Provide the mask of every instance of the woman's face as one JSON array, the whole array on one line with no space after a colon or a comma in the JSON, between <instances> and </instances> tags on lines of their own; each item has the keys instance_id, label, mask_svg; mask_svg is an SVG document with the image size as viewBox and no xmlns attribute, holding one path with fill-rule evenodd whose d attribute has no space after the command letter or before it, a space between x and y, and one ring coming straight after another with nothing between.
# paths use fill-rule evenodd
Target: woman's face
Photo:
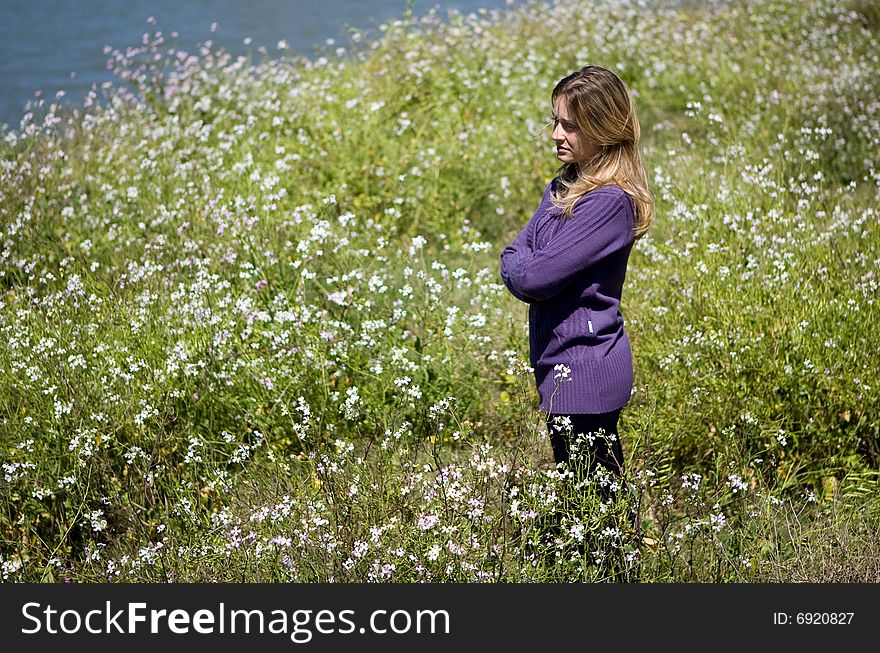
<instances>
[{"instance_id":1,"label":"woman's face","mask_svg":"<svg viewBox=\"0 0 880 653\"><path fill-rule=\"evenodd\" d=\"M600 151L600 147L586 139L577 129L570 114L564 97L558 97L554 112L554 126L552 137L556 146L556 154L558 159L564 163L583 163L591 158Z\"/></svg>"}]
</instances>

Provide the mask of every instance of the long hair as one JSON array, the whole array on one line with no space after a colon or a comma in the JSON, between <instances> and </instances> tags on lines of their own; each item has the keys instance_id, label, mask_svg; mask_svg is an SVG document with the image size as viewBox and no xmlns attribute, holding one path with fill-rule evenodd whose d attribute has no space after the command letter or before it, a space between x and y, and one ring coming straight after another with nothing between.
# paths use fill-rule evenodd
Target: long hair
<instances>
[{"instance_id":1,"label":"long hair","mask_svg":"<svg viewBox=\"0 0 880 653\"><path fill-rule=\"evenodd\" d=\"M633 202L635 217L634 233L637 240L648 230L655 214L653 195L649 187L639 149L640 128L633 101L623 81L613 72L600 66L588 65L560 80L553 89L551 103L555 110L558 98L562 97L574 122L582 137L598 145L601 149L594 157L583 163L564 163L558 170L557 194L552 203L571 217L576 200L591 190L609 184L616 184L628 194Z\"/></svg>"}]
</instances>

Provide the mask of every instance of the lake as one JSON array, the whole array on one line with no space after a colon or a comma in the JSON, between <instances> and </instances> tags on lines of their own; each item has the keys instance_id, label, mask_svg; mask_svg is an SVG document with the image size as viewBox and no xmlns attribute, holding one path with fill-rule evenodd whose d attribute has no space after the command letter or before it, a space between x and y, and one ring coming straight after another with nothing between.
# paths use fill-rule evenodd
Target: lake
<instances>
[{"instance_id":1,"label":"lake","mask_svg":"<svg viewBox=\"0 0 880 653\"><path fill-rule=\"evenodd\" d=\"M119 50L139 46L144 33L162 30L166 45L197 53L199 44L211 39L214 48L221 47L234 55L254 53L254 61L259 61L258 47L265 46L272 57L278 54L277 43L284 40L292 52L310 56L330 38L341 45L347 43L347 26L378 33L378 24L404 15L408 4L405 0L149 0L2 0L0 30L0 122L17 129L27 101L39 94L49 102L58 101L69 106L81 105L83 97L90 86L113 78L106 65L109 55L104 53L105 44ZM433 6L443 18L450 9L468 13L484 8L499 9L517 3L509 0L464 0L444 2L417 0L411 4L416 15L425 15ZM59 89L66 93L59 101L55 98ZM176 40L170 37L173 31L179 32ZM149 17L155 18L155 24L147 23Z\"/></svg>"}]
</instances>

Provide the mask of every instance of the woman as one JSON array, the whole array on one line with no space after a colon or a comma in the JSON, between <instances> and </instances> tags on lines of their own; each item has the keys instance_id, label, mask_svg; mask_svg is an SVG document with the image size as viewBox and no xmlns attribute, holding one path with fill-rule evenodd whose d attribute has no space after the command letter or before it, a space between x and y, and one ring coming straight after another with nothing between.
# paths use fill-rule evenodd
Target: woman
<instances>
[{"instance_id":1,"label":"woman","mask_svg":"<svg viewBox=\"0 0 880 653\"><path fill-rule=\"evenodd\" d=\"M635 241L646 232L654 216L654 204L638 148L640 129L633 102L623 81L609 69L589 65L559 81L551 94L553 138L561 168L546 188L534 216L501 255L501 276L512 295L529 304L530 361L535 373L541 411L545 411L555 461L576 467L577 475L595 472L599 464L620 478L623 470L623 452L617 433L619 414L632 395L633 367L630 344L619 308L629 255ZM584 450L586 460L572 460L572 448ZM610 475L605 475L604 494L609 497Z\"/></svg>"}]
</instances>

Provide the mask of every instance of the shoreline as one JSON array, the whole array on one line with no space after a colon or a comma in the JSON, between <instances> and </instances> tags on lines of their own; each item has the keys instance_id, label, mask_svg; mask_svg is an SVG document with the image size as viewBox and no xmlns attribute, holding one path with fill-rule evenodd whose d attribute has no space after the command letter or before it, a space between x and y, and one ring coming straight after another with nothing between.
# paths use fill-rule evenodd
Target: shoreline
<instances>
[{"instance_id":1,"label":"shoreline","mask_svg":"<svg viewBox=\"0 0 880 653\"><path fill-rule=\"evenodd\" d=\"M203 39L176 39L177 29L158 28L159 32L171 36L166 46L191 55L201 52L207 45L214 54L225 52L234 60L241 56L257 62L261 57L278 58L288 53L293 57L314 60L322 56L330 56L339 45L349 49L360 43L369 44L382 38L382 26L407 18L401 1L401 11L384 19L371 18L372 24L367 27L357 27L345 21L335 23L336 33L321 34L307 41L302 40L285 38L271 43L265 41L258 44L252 36L242 36L241 30L233 28L230 34L219 40L210 33ZM60 109L82 109L84 101L92 90L98 93L100 103L105 101L99 94L107 84L119 85L122 80L107 71L109 53L105 51L102 65L75 71L62 78L58 78L59 73L40 84L38 77L35 84L19 85L30 89L23 96L17 109L11 104L1 111L10 115L0 118L0 133L19 130L22 117L29 111L46 112L50 104L57 103ZM452 16L474 14L482 12L504 12L515 6L480 8L465 12L456 8L434 5L421 11L415 11L412 16L417 19L433 15L445 22ZM129 42L111 48L123 52L142 46L140 39L129 38ZM156 22L147 20L142 31L149 33L157 29ZM92 49L98 55L103 45L96 40ZM34 106L41 100L45 103L41 106Z\"/></svg>"}]
</instances>

